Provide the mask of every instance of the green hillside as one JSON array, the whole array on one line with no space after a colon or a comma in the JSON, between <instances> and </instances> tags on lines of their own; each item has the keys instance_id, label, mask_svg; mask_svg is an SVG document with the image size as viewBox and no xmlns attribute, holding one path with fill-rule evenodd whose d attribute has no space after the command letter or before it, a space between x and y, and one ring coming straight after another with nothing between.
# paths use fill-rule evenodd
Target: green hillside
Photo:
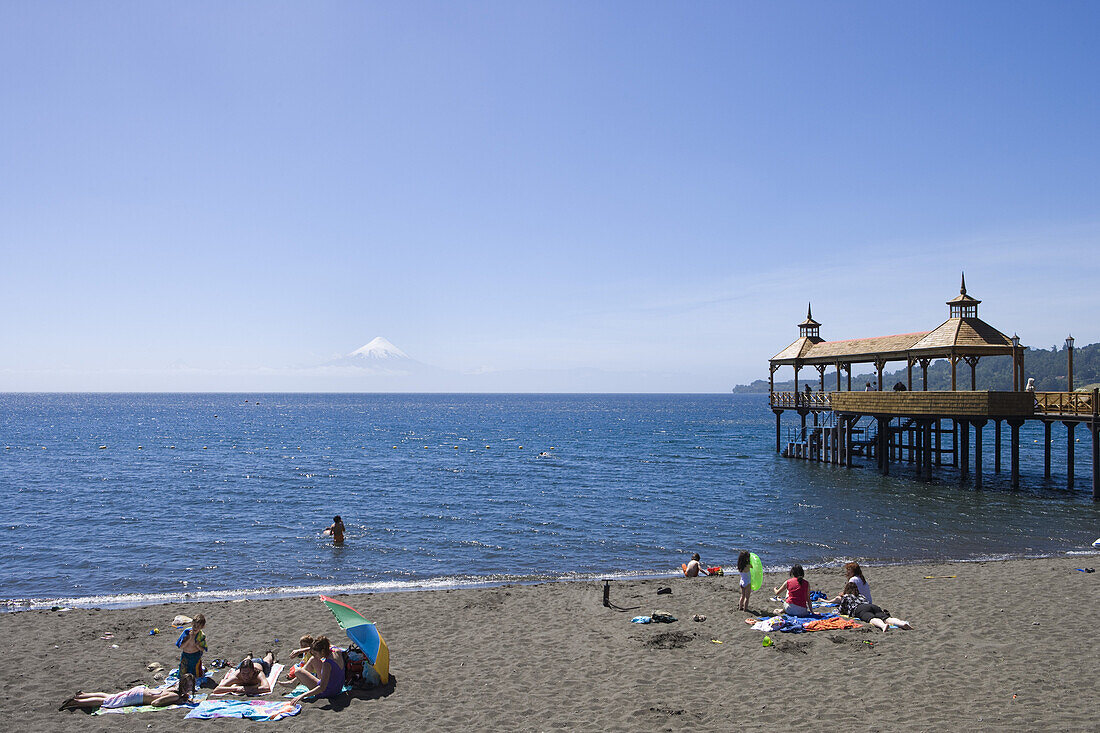
<instances>
[{"instance_id":1,"label":"green hillside","mask_svg":"<svg viewBox=\"0 0 1100 733\"><path fill-rule=\"evenodd\" d=\"M1064 346L1047 350L1027 348L1024 356L1025 378L1034 378L1037 391L1065 391L1067 387L1067 354ZM977 390L1012 390L1012 366L1010 356L981 358L976 370ZM1100 343L1074 349L1074 382L1077 389L1091 389L1100 383ZM945 360L938 360L928 367L929 390L950 390L950 364ZM858 373L859 367L853 369L852 388L859 391L867 381L874 383L877 378L871 369ZM884 371L883 379L884 389L888 389L897 382L906 383L906 369L903 364L900 369L890 372ZM747 385L738 385L732 390L736 393L759 393L768 391L768 381L762 378ZM957 384L959 389L970 389L970 369L963 361L957 365ZM804 368L800 373L800 386L809 383L816 391L818 384L818 374L816 368ZM825 385L828 392L836 387L836 370L826 371ZM794 391L793 378L775 383L775 391ZM921 371L918 365L913 366L913 386L915 390L921 389ZM793 375L791 367L783 367L776 373L777 377ZM842 374L842 384L846 384L845 374ZM866 370L869 365L859 365Z\"/></svg>"}]
</instances>

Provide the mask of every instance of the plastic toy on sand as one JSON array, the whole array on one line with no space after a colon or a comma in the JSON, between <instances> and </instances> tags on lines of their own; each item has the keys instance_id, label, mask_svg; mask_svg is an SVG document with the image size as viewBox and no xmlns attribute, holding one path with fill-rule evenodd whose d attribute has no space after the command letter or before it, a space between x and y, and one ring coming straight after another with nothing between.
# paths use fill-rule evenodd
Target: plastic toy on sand
<instances>
[{"instance_id":1,"label":"plastic toy on sand","mask_svg":"<svg viewBox=\"0 0 1100 733\"><path fill-rule=\"evenodd\" d=\"M761 588L763 580L763 567L760 558L754 553L750 553L750 568L751 590L756 591Z\"/></svg>"}]
</instances>

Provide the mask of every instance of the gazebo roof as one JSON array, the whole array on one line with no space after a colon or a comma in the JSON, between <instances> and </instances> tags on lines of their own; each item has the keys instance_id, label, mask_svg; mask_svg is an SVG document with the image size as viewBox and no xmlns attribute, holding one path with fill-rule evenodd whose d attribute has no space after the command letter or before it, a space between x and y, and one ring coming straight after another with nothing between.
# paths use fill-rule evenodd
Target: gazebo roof
<instances>
[{"instance_id":1,"label":"gazebo roof","mask_svg":"<svg viewBox=\"0 0 1100 733\"><path fill-rule=\"evenodd\" d=\"M993 327L977 318L951 318L932 331L910 333L868 338L815 342L802 336L769 360L775 364L792 364L797 361L803 364L823 364L873 362L879 359L888 360L904 359L908 356L928 358L946 358L953 353L960 355L990 355L1011 354L1012 344L1010 339Z\"/></svg>"},{"instance_id":2,"label":"gazebo roof","mask_svg":"<svg viewBox=\"0 0 1100 733\"><path fill-rule=\"evenodd\" d=\"M959 295L948 302L950 317L934 330L878 337L832 341L823 341L815 328L821 325L813 319L808 307L806 320L800 325L800 337L769 360L773 365L790 364L813 365L903 360L913 358L946 358L954 356L972 356L1009 355L1013 353L1012 339L977 317L977 306L981 301L967 294L964 275L962 276Z\"/></svg>"}]
</instances>

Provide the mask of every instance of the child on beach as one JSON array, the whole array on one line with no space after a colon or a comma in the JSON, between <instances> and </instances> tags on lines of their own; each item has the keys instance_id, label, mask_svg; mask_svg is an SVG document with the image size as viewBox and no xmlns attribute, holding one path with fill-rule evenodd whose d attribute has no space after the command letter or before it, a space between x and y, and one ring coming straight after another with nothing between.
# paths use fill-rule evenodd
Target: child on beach
<instances>
[{"instance_id":1,"label":"child on beach","mask_svg":"<svg viewBox=\"0 0 1100 733\"><path fill-rule=\"evenodd\" d=\"M298 669L303 668L308 664L312 654L311 648L315 639L310 635L304 635L300 637L299 648L291 653L291 658L301 657L301 661L293 666L288 673L288 679L294 680Z\"/></svg>"},{"instance_id":2,"label":"child on beach","mask_svg":"<svg viewBox=\"0 0 1100 733\"><path fill-rule=\"evenodd\" d=\"M334 544L342 544L344 541L345 528L340 515L336 515L333 519L333 524L329 527L323 530L323 534L332 536Z\"/></svg>"},{"instance_id":3,"label":"child on beach","mask_svg":"<svg viewBox=\"0 0 1100 733\"><path fill-rule=\"evenodd\" d=\"M738 608L739 611L748 611L748 603L751 591L750 554L748 551L741 551L738 557L737 564L737 568L740 578L740 598Z\"/></svg>"},{"instance_id":4,"label":"child on beach","mask_svg":"<svg viewBox=\"0 0 1100 733\"><path fill-rule=\"evenodd\" d=\"M786 590L786 596L782 612L792 616L803 617L812 615L810 596L810 585L804 578L804 571L800 563L791 567L789 579L781 586L775 587L774 592L777 596L781 590Z\"/></svg>"},{"instance_id":5,"label":"child on beach","mask_svg":"<svg viewBox=\"0 0 1100 733\"><path fill-rule=\"evenodd\" d=\"M708 571L702 567L699 553L694 553L692 556L691 561L684 566L683 570L686 577L696 577L700 575L709 575Z\"/></svg>"},{"instance_id":6,"label":"child on beach","mask_svg":"<svg viewBox=\"0 0 1100 733\"><path fill-rule=\"evenodd\" d=\"M205 634L203 630L205 626L205 618L203 614L198 614L193 619L191 628L184 631L176 642L177 647L182 651L179 666L179 675L190 674L197 678L203 677L201 669L201 658L207 647Z\"/></svg>"},{"instance_id":7,"label":"child on beach","mask_svg":"<svg viewBox=\"0 0 1100 733\"><path fill-rule=\"evenodd\" d=\"M856 562L849 562L844 567L846 575L846 582L854 583L860 595L864 597L867 603L873 603L869 586L864 576L860 565Z\"/></svg>"}]
</instances>

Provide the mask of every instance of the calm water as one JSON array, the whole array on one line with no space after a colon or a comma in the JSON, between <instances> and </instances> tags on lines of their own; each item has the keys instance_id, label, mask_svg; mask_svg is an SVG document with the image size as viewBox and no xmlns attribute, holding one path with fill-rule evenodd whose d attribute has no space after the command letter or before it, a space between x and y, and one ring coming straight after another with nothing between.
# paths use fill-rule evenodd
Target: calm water
<instances>
[{"instance_id":1,"label":"calm water","mask_svg":"<svg viewBox=\"0 0 1100 733\"><path fill-rule=\"evenodd\" d=\"M242 589L268 596L317 589L388 589L516 580L667 573L697 550L706 562L731 564L742 547L758 552L768 566L830 562L849 557L890 562L1050 554L1085 550L1100 533L1100 510L1090 501L1087 432L1078 449L1078 488L1064 489L1064 432L1055 433L1057 475L1048 485L1042 481L1041 432L1024 435L1025 490L1010 491L1007 476L990 477L980 493L946 470L934 483L782 459L773 452L774 420L763 395L7 395L0 395L0 501L4 507L0 548L0 595L9 609L66 603L112 604L184 598L240 597ZM338 549L319 534L338 512L348 527L347 543Z\"/></svg>"}]
</instances>

